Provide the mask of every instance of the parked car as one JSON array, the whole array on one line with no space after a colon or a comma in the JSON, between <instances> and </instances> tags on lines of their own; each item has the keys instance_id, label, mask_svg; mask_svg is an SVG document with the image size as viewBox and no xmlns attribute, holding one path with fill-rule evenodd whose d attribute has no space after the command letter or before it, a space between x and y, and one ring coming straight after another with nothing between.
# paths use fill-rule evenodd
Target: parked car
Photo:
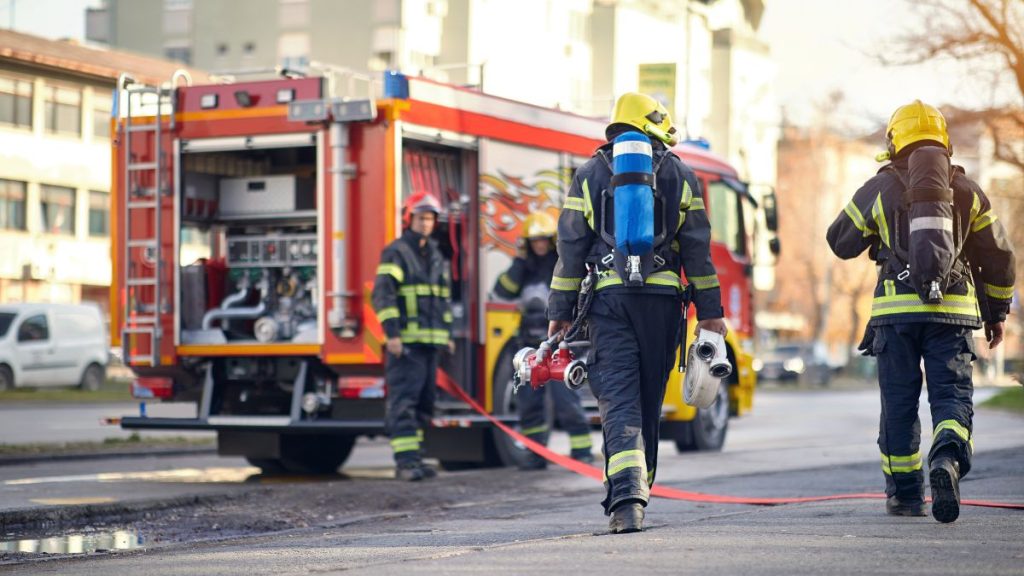
<instances>
[{"instance_id":1,"label":"parked car","mask_svg":"<svg viewBox=\"0 0 1024 576\"><path fill-rule=\"evenodd\" d=\"M788 343L779 345L758 358L754 362L753 367L760 379L781 381L801 379L819 385L827 385L832 370L823 351L813 344L809 343Z\"/></svg>"},{"instance_id":2,"label":"parked car","mask_svg":"<svg viewBox=\"0 0 1024 576\"><path fill-rule=\"evenodd\" d=\"M41 304L23 303L0 305L0 390L16 387L77 386L87 390L97 390L105 380L109 351L108 339L99 308L94 305Z\"/></svg>"}]
</instances>

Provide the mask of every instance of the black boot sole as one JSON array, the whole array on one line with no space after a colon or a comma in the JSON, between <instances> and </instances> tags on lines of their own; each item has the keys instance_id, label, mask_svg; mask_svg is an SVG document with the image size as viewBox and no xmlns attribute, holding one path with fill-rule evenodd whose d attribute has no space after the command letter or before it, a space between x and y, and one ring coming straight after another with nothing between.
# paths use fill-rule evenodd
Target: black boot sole
<instances>
[{"instance_id":1,"label":"black boot sole","mask_svg":"<svg viewBox=\"0 0 1024 576\"><path fill-rule=\"evenodd\" d=\"M959 517L960 505L956 483L949 471L941 467L931 470L929 475L933 500L932 505L932 516L941 523L952 523Z\"/></svg>"}]
</instances>

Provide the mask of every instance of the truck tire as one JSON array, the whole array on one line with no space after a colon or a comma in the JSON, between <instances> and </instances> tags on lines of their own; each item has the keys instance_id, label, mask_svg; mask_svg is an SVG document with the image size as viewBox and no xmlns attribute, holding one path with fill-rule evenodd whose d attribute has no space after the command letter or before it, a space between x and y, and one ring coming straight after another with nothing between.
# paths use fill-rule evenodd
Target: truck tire
<instances>
[{"instance_id":1,"label":"truck tire","mask_svg":"<svg viewBox=\"0 0 1024 576\"><path fill-rule=\"evenodd\" d=\"M98 391L105 381L105 368L95 363L88 365L83 373L79 386L81 390L93 392Z\"/></svg>"},{"instance_id":2,"label":"truck tire","mask_svg":"<svg viewBox=\"0 0 1024 576\"><path fill-rule=\"evenodd\" d=\"M290 434L280 437L281 458L265 458L247 457L247 461L252 465L261 468L262 472L269 475L286 473L293 474L334 474L347 459L351 453L357 438L353 435L319 434Z\"/></svg>"},{"instance_id":3,"label":"truck tire","mask_svg":"<svg viewBox=\"0 0 1024 576\"><path fill-rule=\"evenodd\" d=\"M722 382L715 403L707 409L698 409L695 417L692 421L681 423L674 439L678 452L703 451L720 451L723 447L727 432L730 407L727 382Z\"/></svg>"},{"instance_id":4,"label":"truck tire","mask_svg":"<svg viewBox=\"0 0 1024 576\"><path fill-rule=\"evenodd\" d=\"M0 391L4 391L13 389L15 385L13 373L10 367L4 365L0 365Z\"/></svg>"},{"instance_id":5,"label":"truck tire","mask_svg":"<svg viewBox=\"0 0 1024 576\"><path fill-rule=\"evenodd\" d=\"M513 369L512 360L515 353L514 346L509 346L502 352L494 368L493 391L494 413L504 415L517 414L516 399L513 390ZM493 431L493 438L496 455L502 465L513 467L528 465L531 460L531 453L527 448L496 428ZM553 415L549 409L548 413L549 429L552 425Z\"/></svg>"}]
</instances>

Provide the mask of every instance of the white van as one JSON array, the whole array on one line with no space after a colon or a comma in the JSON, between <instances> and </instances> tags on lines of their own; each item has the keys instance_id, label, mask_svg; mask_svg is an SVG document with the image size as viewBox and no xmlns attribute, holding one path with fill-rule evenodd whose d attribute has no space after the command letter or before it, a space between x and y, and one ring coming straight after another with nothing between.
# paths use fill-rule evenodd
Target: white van
<instances>
[{"instance_id":1,"label":"white van","mask_svg":"<svg viewBox=\"0 0 1024 576\"><path fill-rule=\"evenodd\" d=\"M0 304L0 390L16 387L77 386L87 390L97 390L104 381L109 355L108 339L99 308L93 305L43 304L19 303L15 304Z\"/></svg>"}]
</instances>

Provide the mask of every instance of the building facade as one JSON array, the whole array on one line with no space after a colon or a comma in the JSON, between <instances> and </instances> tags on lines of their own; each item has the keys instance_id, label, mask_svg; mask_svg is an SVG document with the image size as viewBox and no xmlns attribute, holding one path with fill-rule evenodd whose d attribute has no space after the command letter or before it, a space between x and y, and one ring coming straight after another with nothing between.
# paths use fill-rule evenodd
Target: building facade
<instances>
[{"instance_id":1,"label":"building facade","mask_svg":"<svg viewBox=\"0 0 1024 576\"><path fill-rule=\"evenodd\" d=\"M141 79L156 81L166 72L168 80L176 65L170 62L50 40L0 29L0 148L5 152L0 158L0 302L40 301L51 302L93 301L104 309L108 308L111 267L109 245L111 161L110 123L113 105L113 90L120 72L134 73Z\"/></svg>"}]
</instances>

